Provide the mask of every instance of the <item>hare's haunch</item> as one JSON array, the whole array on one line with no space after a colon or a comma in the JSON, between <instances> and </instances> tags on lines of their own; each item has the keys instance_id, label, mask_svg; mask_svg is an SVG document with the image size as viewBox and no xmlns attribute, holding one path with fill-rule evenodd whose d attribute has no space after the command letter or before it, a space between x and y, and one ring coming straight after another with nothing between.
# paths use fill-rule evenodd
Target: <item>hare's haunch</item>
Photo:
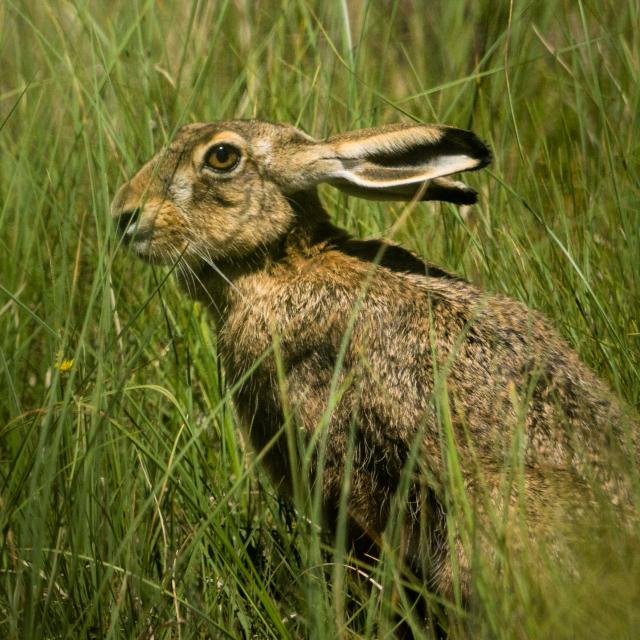
<instances>
[{"instance_id":1,"label":"hare's haunch","mask_svg":"<svg viewBox=\"0 0 640 640\"><path fill-rule=\"evenodd\" d=\"M603 456L637 447L637 428L614 397L541 316L512 299L489 293L422 260L401 247L375 240L359 241L333 225L317 197L316 186L325 182L355 196L392 200L441 200L463 204L476 202L476 192L449 175L488 165L491 152L473 133L445 126L398 125L351 132L317 141L292 126L251 120L183 126L168 147L149 160L117 193L111 207L123 240L142 258L155 263L175 265L185 290L208 306L216 322L227 380L236 387L235 405L256 450L270 446L265 462L277 485L287 492L292 487L292 456L284 435L273 444L273 437L281 431L285 406L307 446L324 447L322 469L311 470L321 484L326 524L331 527L340 506L346 467L350 472L348 516L355 542L363 535L379 543L398 501L393 501L405 472L411 477L403 511L403 545L406 562L442 593L452 593L452 553L457 553L463 588L468 582L468 563L460 542L452 544L447 532L445 494L450 479L452 446L460 465L464 488L480 522L488 513L524 509L530 532L543 536L550 525L549 511L569 511L574 503L588 501L593 482L615 501L625 500L626 490ZM517 461L523 477L506 493L504 477L512 458Z\"/></svg>"}]
</instances>

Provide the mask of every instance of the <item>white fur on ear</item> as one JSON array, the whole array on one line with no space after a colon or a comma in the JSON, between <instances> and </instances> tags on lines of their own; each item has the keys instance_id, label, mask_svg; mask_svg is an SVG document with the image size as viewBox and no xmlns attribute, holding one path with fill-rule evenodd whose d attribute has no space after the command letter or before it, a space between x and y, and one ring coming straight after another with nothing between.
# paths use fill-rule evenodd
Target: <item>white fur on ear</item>
<instances>
[{"instance_id":1,"label":"white fur on ear","mask_svg":"<svg viewBox=\"0 0 640 640\"><path fill-rule=\"evenodd\" d=\"M490 162L491 153L487 146L474 134L468 131L439 125L411 126L396 125L388 127L361 130L333 136L318 145L322 150L322 158L313 165L318 181L327 182L349 193L371 199L398 200L409 200L416 196L424 182L431 183L422 192L421 199L433 200L437 199L459 203L470 204L476 201L475 191L459 181L443 181L444 177L459 172L479 169Z\"/></svg>"},{"instance_id":2,"label":"white fur on ear","mask_svg":"<svg viewBox=\"0 0 640 640\"><path fill-rule=\"evenodd\" d=\"M421 165L415 166L382 166L369 161L359 162L355 165L349 161L342 163L342 168L336 172L335 177L352 182L358 186L376 188L395 187L422 182L459 172L477 168L478 160L466 155L453 155L436 157ZM347 165L352 164L352 169Z\"/></svg>"}]
</instances>

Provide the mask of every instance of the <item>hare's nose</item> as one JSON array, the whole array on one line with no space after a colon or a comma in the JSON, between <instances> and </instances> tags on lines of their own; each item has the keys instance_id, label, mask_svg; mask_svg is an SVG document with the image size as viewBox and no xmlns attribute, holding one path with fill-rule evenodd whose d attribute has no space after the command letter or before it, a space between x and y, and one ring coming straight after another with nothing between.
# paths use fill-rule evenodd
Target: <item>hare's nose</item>
<instances>
[{"instance_id":1,"label":"hare's nose","mask_svg":"<svg viewBox=\"0 0 640 640\"><path fill-rule=\"evenodd\" d=\"M139 207L121 212L114 220L119 234L125 242L131 239L135 234L141 211Z\"/></svg>"}]
</instances>

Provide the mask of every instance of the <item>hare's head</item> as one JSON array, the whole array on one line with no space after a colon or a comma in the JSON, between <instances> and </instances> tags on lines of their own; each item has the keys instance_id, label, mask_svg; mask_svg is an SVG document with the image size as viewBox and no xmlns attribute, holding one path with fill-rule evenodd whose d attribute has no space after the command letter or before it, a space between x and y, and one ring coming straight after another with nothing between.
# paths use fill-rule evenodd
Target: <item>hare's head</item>
<instances>
[{"instance_id":1,"label":"hare's head","mask_svg":"<svg viewBox=\"0 0 640 640\"><path fill-rule=\"evenodd\" d=\"M453 173L480 168L490 161L489 149L471 132L438 125L400 125L355 131L317 141L293 126L252 121L230 121L210 124L192 124L182 127L169 145L145 164L133 178L119 189L112 203L112 212L123 238L139 255L155 262L170 263L182 257L192 262L241 259L281 238L295 225L312 225L317 211L306 212L292 205L298 194L314 190L319 183L329 183L349 193L370 199L409 200L414 198L465 203L475 202L476 193L462 183L443 177Z\"/></svg>"}]
</instances>

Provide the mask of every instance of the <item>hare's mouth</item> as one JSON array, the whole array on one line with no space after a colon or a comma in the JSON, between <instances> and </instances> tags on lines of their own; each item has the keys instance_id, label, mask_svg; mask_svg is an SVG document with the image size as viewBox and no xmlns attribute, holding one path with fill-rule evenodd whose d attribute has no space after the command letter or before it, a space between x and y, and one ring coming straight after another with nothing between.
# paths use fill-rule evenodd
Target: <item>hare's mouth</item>
<instances>
[{"instance_id":1,"label":"hare's mouth","mask_svg":"<svg viewBox=\"0 0 640 640\"><path fill-rule=\"evenodd\" d=\"M141 222L141 208L136 208L124 212L119 216L116 222L118 233L124 245L133 245L134 249L139 253L147 253L153 232L153 226Z\"/></svg>"},{"instance_id":2,"label":"hare's mouth","mask_svg":"<svg viewBox=\"0 0 640 640\"><path fill-rule=\"evenodd\" d=\"M139 227L139 223L141 212L140 208L137 208L123 212L119 217L116 222L119 235L122 237L123 242L127 243L132 241L137 234L138 236Z\"/></svg>"}]
</instances>

